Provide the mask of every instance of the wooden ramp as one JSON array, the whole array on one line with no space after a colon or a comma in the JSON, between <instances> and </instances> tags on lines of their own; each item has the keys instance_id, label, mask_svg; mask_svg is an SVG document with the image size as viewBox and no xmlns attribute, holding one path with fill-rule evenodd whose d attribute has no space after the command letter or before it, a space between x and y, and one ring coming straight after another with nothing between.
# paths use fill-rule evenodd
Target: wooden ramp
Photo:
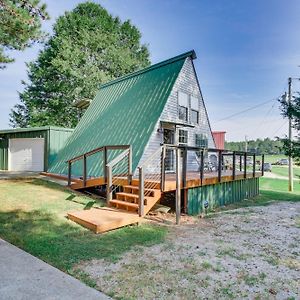
<instances>
[{"instance_id":1,"label":"wooden ramp","mask_svg":"<svg viewBox=\"0 0 300 300\"><path fill-rule=\"evenodd\" d=\"M68 213L68 218L73 221L91 230L96 233L102 233L111 230L119 228L125 226L133 224L137 224L141 219L137 214L109 208L93 208L89 210L76 211Z\"/></svg>"}]
</instances>

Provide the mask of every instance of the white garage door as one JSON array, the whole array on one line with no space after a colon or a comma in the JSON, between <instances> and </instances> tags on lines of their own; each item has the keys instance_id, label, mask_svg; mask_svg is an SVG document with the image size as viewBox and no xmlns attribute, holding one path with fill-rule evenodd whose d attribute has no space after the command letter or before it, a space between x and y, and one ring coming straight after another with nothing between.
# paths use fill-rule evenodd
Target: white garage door
<instances>
[{"instance_id":1,"label":"white garage door","mask_svg":"<svg viewBox=\"0 0 300 300\"><path fill-rule=\"evenodd\" d=\"M18 139L9 139L9 164L8 169L11 171L44 171L44 138L20 138Z\"/></svg>"}]
</instances>

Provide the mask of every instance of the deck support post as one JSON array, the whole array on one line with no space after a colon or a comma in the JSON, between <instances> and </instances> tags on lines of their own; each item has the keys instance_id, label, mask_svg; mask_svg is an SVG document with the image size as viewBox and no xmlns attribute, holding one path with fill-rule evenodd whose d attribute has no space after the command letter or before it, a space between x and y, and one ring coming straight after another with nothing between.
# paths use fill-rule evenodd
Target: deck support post
<instances>
[{"instance_id":1,"label":"deck support post","mask_svg":"<svg viewBox=\"0 0 300 300\"><path fill-rule=\"evenodd\" d=\"M239 155L240 163L240 172L242 172L242 155Z\"/></svg>"},{"instance_id":2,"label":"deck support post","mask_svg":"<svg viewBox=\"0 0 300 300\"><path fill-rule=\"evenodd\" d=\"M108 183L107 182L107 169L106 164L107 166L107 148L108 147L104 146L103 151L103 170L104 182Z\"/></svg>"},{"instance_id":3,"label":"deck support post","mask_svg":"<svg viewBox=\"0 0 300 300\"><path fill-rule=\"evenodd\" d=\"M253 154L253 178L255 178L256 164L256 156L257 155Z\"/></svg>"},{"instance_id":4,"label":"deck support post","mask_svg":"<svg viewBox=\"0 0 300 300\"><path fill-rule=\"evenodd\" d=\"M264 176L264 154L262 154L262 158L261 167L261 175Z\"/></svg>"},{"instance_id":5,"label":"deck support post","mask_svg":"<svg viewBox=\"0 0 300 300\"><path fill-rule=\"evenodd\" d=\"M233 180L235 180L236 170L236 154L234 150L233 152L233 161L232 174Z\"/></svg>"},{"instance_id":6,"label":"deck support post","mask_svg":"<svg viewBox=\"0 0 300 300\"><path fill-rule=\"evenodd\" d=\"M111 166L107 166L106 168L107 178L107 182L106 195L107 205L111 199L112 201L112 168Z\"/></svg>"},{"instance_id":7,"label":"deck support post","mask_svg":"<svg viewBox=\"0 0 300 300\"><path fill-rule=\"evenodd\" d=\"M182 168L182 178L183 188L187 187L186 186L187 176L187 148L185 147L183 151Z\"/></svg>"},{"instance_id":8,"label":"deck support post","mask_svg":"<svg viewBox=\"0 0 300 300\"><path fill-rule=\"evenodd\" d=\"M87 186L86 185L87 173L87 166L86 159L86 155L83 155L83 187Z\"/></svg>"},{"instance_id":9,"label":"deck support post","mask_svg":"<svg viewBox=\"0 0 300 300\"><path fill-rule=\"evenodd\" d=\"M70 161L68 161L68 186L71 186L71 180L72 166L72 162Z\"/></svg>"},{"instance_id":10,"label":"deck support post","mask_svg":"<svg viewBox=\"0 0 300 300\"><path fill-rule=\"evenodd\" d=\"M247 154L245 151L244 156L244 177L246 180L247 176Z\"/></svg>"},{"instance_id":11,"label":"deck support post","mask_svg":"<svg viewBox=\"0 0 300 300\"><path fill-rule=\"evenodd\" d=\"M128 184L131 185L132 179L132 147L130 144L128 155Z\"/></svg>"},{"instance_id":12,"label":"deck support post","mask_svg":"<svg viewBox=\"0 0 300 300\"><path fill-rule=\"evenodd\" d=\"M201 187L203 183L204 173L204 150L201 150L200 155L200 177Z\"/></svg>"},{"instance_id":13,"label":"deck support post","mask_svg":"<svg viewBox=\"0 0 300 300\"><path fill-rule=\"evenodd\" d=\"M180 222L181 208L181 185L180 163L180 150L178 147L176 150L176 223L178 226Z\"/></svg>"},{"instance_id":14,"label":"deck support post","mask_svg":"<svg viewBox=\"0 0 300 300\"><path fill-rule=\"evenodd\" d=\"M144 171L142 167L137 168L139 169L139 216L142 217L144 216Z\"/></svg>"},{"instance_id":15,"label":"deck support post","mask_svg":"<svg viewBox=\"0 0 300 300\"><path fill-rule=\"evenodd\" d=\"M221 150L217 151L219 152L218 155L218 182L221 182L222 170L222 161L223 159L222 152Z\"/></svg>"},{"instance_id":16,"label":"deck support post","mask_svg":"<svg viewBox=\"0 0 300 300\"><path fill-rule=\"evenodd\" d=\"M166 147L164 144L162 148L161 159L161 191L164 191L165 187L165 163L166 151Z\"/></svg>"}]
</instances>

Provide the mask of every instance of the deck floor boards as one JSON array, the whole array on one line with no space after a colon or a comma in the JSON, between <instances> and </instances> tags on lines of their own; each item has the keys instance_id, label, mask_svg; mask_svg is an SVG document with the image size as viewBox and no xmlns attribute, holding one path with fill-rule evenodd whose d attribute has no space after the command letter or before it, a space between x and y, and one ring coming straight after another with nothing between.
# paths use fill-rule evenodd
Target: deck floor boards
<instances>
[{"instance_id":1,"label":"deck floor boards","mask_svg":"<svg viewBox=\"0 0 300 300\"><path fill-rule=\"evenodd\" d=\"M109 208L93 208L89 210L77 211L68 213L68 218L73 221L87 228L88 228L96 233L101 233L118 228L129 225L138 223L141 219L137 214Z\"/></svg>"}]
</instances>

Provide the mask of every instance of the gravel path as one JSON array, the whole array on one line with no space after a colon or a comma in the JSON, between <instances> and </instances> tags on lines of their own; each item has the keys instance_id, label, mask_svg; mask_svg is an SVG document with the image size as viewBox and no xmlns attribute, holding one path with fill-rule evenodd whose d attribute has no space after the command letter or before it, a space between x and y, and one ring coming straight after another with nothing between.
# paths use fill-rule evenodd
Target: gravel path
<instances>
[{"instance_id":1,"label":"gravel path","mask_svg":"<svg viewBox=\"0 0 300 300\"><path fill-rule=\"evenodd\" d=\"M195 222L177 227L171 226L168 238L165 243L148 248L137 248L130 252L125 254L123 259L116 263L109 263L102 260L96 260L78 266L96 280L99 288L107 294L123 299L300 299L300 203L282 202L263 207L244 208L218 214L212 218L204 219L199 219Z\"/></svg>"}]
</instances>

